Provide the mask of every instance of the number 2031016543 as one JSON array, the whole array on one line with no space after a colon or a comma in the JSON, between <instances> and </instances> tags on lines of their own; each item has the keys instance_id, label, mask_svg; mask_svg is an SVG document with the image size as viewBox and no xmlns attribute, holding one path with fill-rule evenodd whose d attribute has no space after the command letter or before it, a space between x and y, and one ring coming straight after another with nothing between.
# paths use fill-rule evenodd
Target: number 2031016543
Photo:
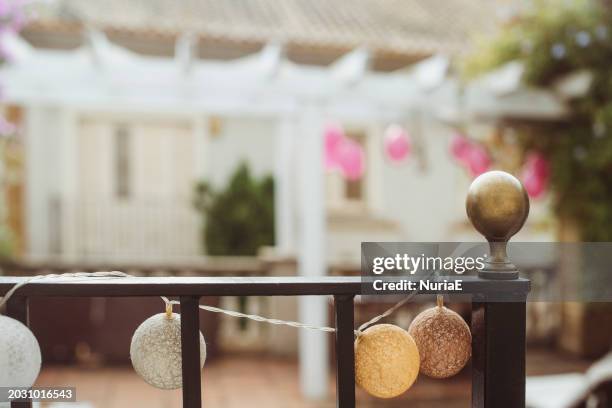
<instances>
[{"instance_id":1,"label":"number 2031016543","mask_svg":"<svg viewBox=\"0 0 612 408\"><path fill-rule=\"evenodd\" d=\"M65 402L72 402L76 401L76 391L74 387L34 387L30 388L22 387L0 387L0 402L40 401L44 402L48 402L52 401L56 402L60 401Z\"/></svg>"}]
</instances>

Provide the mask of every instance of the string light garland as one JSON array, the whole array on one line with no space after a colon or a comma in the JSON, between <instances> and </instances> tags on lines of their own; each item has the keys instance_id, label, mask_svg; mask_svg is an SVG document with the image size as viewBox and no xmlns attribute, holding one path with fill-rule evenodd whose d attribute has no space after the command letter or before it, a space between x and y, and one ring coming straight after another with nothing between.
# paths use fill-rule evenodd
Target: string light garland
<instances>
[{"instance_id":1,"label":"string light garland","mask_svg":"<svg viewBox=\"0 0 612 408\"><path fill-rule=\"evenodd\" d=\"M411 387L416 380L421 364L421 360L418 343L409 332L397 326L389 324L375 324L389 316L413 298L418 293L414 290L390 308L361 325L354 332L356 338L355 345L356 382L372 395L382 398L391 398L401 394ZM148 318L136 329L131 342L130 355L135 371L149 384L161 389L174 389L182 387L180 332L180 314L173 313L173 306L181 303L164 296L160 296L165 304L165 313L160 313ZM30 339L18 342L22 347L17 355L31 356L31 370L26 371L27 381L21 381L27 386L34 383L40 368L40 349L34 336L27 327L16 320L5 316L0 316L0 326L8 328L0 333L0 353L8 338ZM31 277L20 282L8 291L0 303L0 310L18 289L31 282L50 279L99 278L130 278L131 275L117 271L106 272L83 272L42 275ZM255 321L332 333L336 331L334 327L315 326L293 321L282 320L228 310L206 305L198 305L202 310ZM200 367L203 368L206 357L206 346L203 335L200 331ZM16 367L13 363L2 364L2 367ZM391 352L393 357L389 358Z\"/></svg>"},{"instance_id":2,"label":"string light garland","mask_svg":"<svg viewBox=\"0 0 612 408\"><path fill-rule=\"evenodd\" d=\"M7 316L0 315L0 357L0 385L16 387L31 387L34 383L39 374L42 361L40 347L36 338L29 328L17 320ZM124 277L129 275L119 272L104 272L84 273L74 273L39 275L31 277L20 282L8 291L0 302L1 311L15 292L20 288L32 282L47 279L94 277Z\"/></svg>"},{"instance_id":3,"label":"string light garland","mask_svg":"<svg viewBox=\"0 0 612 408\"><path fill-rule=\"evenodd\" d=\"M9 299L18 289L32 282L47 279L80 278L107 278L111 277L122 278L128 278L133 276L126 273L118 271L103 271L99 272L82 272L58 274L37 275L24 280L17 284L7 292L0 302L0 311L5 305ZM331 333L336 331L334 327L316 326L293 321L275 319L253 314L247 314L239 312L206 305L199 305L199 309L215 313L219 313L238 318L246 318L254 321L267 323L277 325L284 325L296 328L301 328ZM413 298L417 292L410 292L406 297L384 312L363 324L355 331L355 335L359 335L363 330L390 315ZM165 296L160 296L166 305L166 313L174 305L179 305L180 301L172 300Z\"/></svg>"}]
</instances>

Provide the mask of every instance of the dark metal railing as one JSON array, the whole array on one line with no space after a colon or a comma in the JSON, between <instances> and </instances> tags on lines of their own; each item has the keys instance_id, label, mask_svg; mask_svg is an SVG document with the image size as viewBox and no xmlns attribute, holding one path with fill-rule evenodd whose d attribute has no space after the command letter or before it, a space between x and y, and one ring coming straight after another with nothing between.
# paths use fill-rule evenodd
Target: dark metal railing
<instances>
[{"instance_id":1,"label":"dark metal railing","mask_svg":"<svg viewBox=\"0 0 612 408\"><path fill-rule=\"evenodd\" d=\"M7 314L28 325L28 298L61 296L72 297L110 297L171 296L180 298L183 383L183 408L201 408L201 371L199 365L199 301L201 296L299 296L308 295L333 296L335 313L336 383L337 406L341 408L355 408L354 344L354 297L362 292L362 283L360 277L322 277L318 278L288 277L132 277L128 278L108 278L35 281L20 288L7 304ZM530 284L527 279L491 280L473 276L460 277L463 282L463 294L472 295L472 356L472 408L516 408L525 406L525 326L526 312L525 303ZM0 277L0 296L4 294L26 277ZM30 402L13 402L11 408L32 407ZM432 292L419 292L423 294L435 294Z\"/></svg>"}]
</instances>

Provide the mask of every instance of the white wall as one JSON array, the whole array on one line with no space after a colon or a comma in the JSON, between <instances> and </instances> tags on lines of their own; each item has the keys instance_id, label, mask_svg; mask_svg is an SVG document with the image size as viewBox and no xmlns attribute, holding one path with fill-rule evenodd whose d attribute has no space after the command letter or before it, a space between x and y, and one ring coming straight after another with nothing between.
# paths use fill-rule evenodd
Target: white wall
<instances>
[{"instance_id":1,"label":"white wall","mask_svg":"<svg viewBox=\"0 0 612 408\"><path fill-rule=\"evenodd\" d=\"M192 257L201 253L200 238L200 218L192 204L193 190L198 170L193 152L195 148L194 131L189 120L170 117L151 117L135 115L125 118L119 116L92 114L79 116L76 141L78 147L77 168L77 193L66 198L71 208L69 215L75 219L75 228L67 233L77 234L78 239L75 245L76 255L82 257L146 260L158 259L165 261L177 257ZM126 146L127 164L124 179L128 190L123 197L119 197L117 191L116 133L119 125L128 137Z\"/></svg>"},{"instance_id":2,"label":"white wall","mask_svg":"<svg viewBox=\"0 0 612 408\"><path fill-rule=\"evenodd\" d=\"M200 254L200 219L192 205L192 192L199 168L196 164L193 121L191 117L153 116L144 114L98 111L79 112L62 107L32 104L25 109L26 189L27 255L33 259L43 259L60 255L67 260L79 260L86 256L97 259L116 259L154 257L163 258L193 256ZM114 133L116 123L125 123L130 129L131 137L130 178L132 191L127 199L118 199L115 192Z\"/></svg>"},{"instance_id":3,"label":"white wall","mask_svg":"<svg viewBox=\"0 0 612 408\"><path fill-rule=\"evenodd\" d=\"M453 130L431 119L414 117L404 123L413 140L413 152L407 160L398 164L391 162L386 158L383 148L384 129L387 124L380 123L376 126L369 126L367 160L367 168L370 173L366 175L368 194L366 211L350 215L346 208L329 217L332 228L329 236L330 260L353 263L359 262L360 241L411 241L416 242L439 241L452 241L458 239L457 233L465 229L465 195L470 181L464 170L457 165L449 155L449 145Z\"/></svg>"},{"instance_id":4,"label":"white wall","mask_svg":"<svg viewBox=\"0 0 612 408\"><path fill-rule=\"evenodd\" d=\"M448 146L454 130L433 120L415 117L406 121L406 127L413 136L414 152L407 162L398 164L388 162L383 152L383 132L387 123L375 123L361 124L367 128L368 141L367 212L350 217L345 210L343 219L333 219L333 210L328 219L329 260L359 261L360 241L369 240L448 241L464 239L481 239L469 227L466 221L464 202L470 179L449 155ZM28 242L31 256L42 256L50 254L57 243L52 242L53 219L49 213L52 199L60 195L65 181L60 180L63 150L62 145L71 139L61 138L66 126L66 112L59 108L33 106L27 109L26 142L28 146L27 174ZM198 156L202 162L193 164L195 174L208 180L217 188L222 188L240 163L246 161L256 177L274 173L278 121L271 118L251 117L217 117L218 132L212 132L208 116L196 116L200 124L192 127L195 137L207 139L202 146L195 144L195 149L201 149L201 154L189 156L190 160ZM193 117L182 124L193 123Z\"/></svg>"},{"instance_id":5,"label":"white wall","mask_svg":"<svg viewBox=\"0 0 612 408\"><path fill-rule=\"evenodd\" d=\"M421 165L415 152L406 164L395 165L387 162L383 167L383 199L385 214L401 223L404 239L411 241L432 241L451 240L451 228L464 217L465 184L467 179L462 169L454 163L448 152L451 130L430 120L422 123L419 129L411 131L423 143Z\"/></svg>"},{"instance_id":6,"label":"white wall","mask_svg":"<svg viewBox=\"0 0 612 408\"><path fill-rule=\"evenodd\" d=\"M246 162L253 174L259 177L266 175L273 175L275 163L275 139L277 131L277 124L275 120L250 117L219 117L219 134L209 134L210 139L207 145L207 151L204 165L208 180L216 188L222 188L242 161Z\"/></svg>"}]
</instances>

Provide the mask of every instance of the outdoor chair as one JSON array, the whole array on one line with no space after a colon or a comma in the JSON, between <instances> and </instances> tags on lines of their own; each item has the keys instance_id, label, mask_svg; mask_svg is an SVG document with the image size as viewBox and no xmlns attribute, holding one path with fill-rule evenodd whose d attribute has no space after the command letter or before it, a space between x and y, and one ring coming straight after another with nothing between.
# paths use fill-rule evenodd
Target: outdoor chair
<instances>
[{"instance_id":1,"label":"outdoor chair","mask_svg":"<svg viewBox=\"0 0 612 408\"><path fill-rule=\"evenodd\" d=\"M531 408L599 408L612 406L612 352L595 363L584 373L572 373L553 375L527 377L526 386L526 407Z\"/></svg>"}]
</instances>

